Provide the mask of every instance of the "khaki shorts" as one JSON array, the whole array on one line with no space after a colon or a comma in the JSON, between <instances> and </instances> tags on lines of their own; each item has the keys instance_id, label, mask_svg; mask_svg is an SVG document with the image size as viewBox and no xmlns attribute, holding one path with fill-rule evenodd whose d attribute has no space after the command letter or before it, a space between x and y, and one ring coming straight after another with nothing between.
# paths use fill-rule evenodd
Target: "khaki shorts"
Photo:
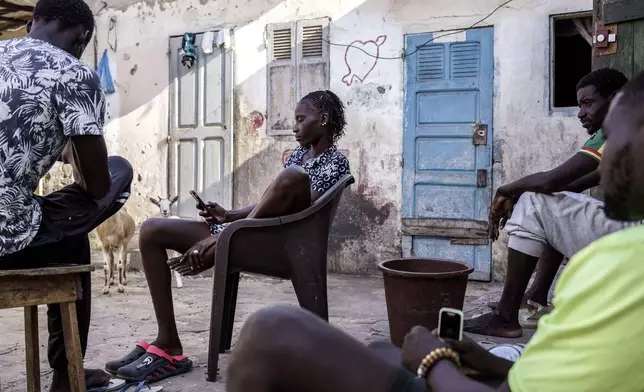
<instances>
[{"instance_id":1,"label":"khaki shorts","mask_svg":"<svg viewBox=\"0 0 644 392\"><path fill-rule=\"evenodd\" d=\"M509 242L509 248L534 257L540 257L546 247L550 246L569 258L599 238L642 222L624 222L611 220L605 214L603 202L583 194L564 192L547 195L530 192L526 192L520 198L514 207L512 215L506 224L505 228L510 237Z\"/></svg>"}]
</instances>

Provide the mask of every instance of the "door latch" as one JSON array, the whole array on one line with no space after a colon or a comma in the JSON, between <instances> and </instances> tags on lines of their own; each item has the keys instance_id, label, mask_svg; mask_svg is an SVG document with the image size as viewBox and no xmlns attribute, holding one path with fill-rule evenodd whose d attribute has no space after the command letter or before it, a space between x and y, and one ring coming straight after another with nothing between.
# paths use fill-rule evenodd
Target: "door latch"
<instances>
[{"instance_id":1,"label":"door latch","mask_svg":"<svg viewBox=\"0 0 644 392\"><path fill-rule=\"evenodd\" d=\"M487 138L488 128L487 124L482 124L478 123L474 125L473 134L473 143L475 146L482 145L487 145Z\"/></svg>"},{"instance_id":2,"label":"door latch","mask_svg":"<svg viewBox=\"0 0 644 392\"><path fill-rule=\"evenodd\" d=\"M486 169L478 169L477 172L477 187L483 188L487 187L487 174L488 174Z\"/></svg>"}]
</instances>

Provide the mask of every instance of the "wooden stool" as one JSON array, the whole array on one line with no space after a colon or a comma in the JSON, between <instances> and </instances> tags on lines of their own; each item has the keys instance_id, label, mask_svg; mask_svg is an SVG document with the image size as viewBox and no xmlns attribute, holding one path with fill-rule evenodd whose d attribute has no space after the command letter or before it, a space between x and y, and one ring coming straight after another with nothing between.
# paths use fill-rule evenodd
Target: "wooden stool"
<instances>
[{"instance_id":1,"label":"wooden stool","mask_svg":"<svg viewBox=\"0 0 644 392\"><path fill-rule=\"evenodd\" d=\"M40 392L39 340L38 327L38 305L60 304L66 356L68 361L68 373L72 392L86 392L81 345L78 326L75 301L82 296L80 274L93 271L94 267L90 265L81 266L60 266L48 268L16 270L0 270L0 309L24 307L25 327L25 343L28 392Z\"/></svg>"}]
</instances>

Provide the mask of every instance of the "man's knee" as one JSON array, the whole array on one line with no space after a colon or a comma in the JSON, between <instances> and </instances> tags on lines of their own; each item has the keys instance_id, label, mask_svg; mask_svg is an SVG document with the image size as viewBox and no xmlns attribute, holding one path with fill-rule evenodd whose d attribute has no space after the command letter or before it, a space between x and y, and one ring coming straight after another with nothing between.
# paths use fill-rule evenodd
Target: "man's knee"
<instances>
[{"instance_id":1,"label":"man's knee","mask_svg":"<svg viewBox=\"0 0 644 392\"><path fill-rule=\"evenodd\" d=\"M275 374L283 371L282 365L288 362L287 358L292 358L300 353L300 347L296 342L300 337L302 319L306 320L310 315L298 308L293 306L278 305L261 309L253 313L243 325L239 338L232 353L227 371L228 383L237 390L252 379L258 377L267 382L273 378Z\"/></svg>"},{"instance_id":2,"label":"man's knee","mask_svg":"<svg viewBox=\"0 0 644 392\"><path fill-rule=\"evenodd\" d=\"M129 179L128 183L132 181L133 177L133 168L129 161L124 158L120 156L109 156L108 159L108 166L113 176L117 174L122 178L126 180Z\"/></svg>"},{"instance_id":3,"label":"man's knee","mask_svg":"<svg viewBox=\"0 0 644 392\"><path fill-rule=\"evenodd\" d=\"M246 322L240 334L240 340L272 339L277 336L281 336L288 335L289 332L293 332L301 322L312 316L299 307L288 305L276 305L270 307L264 308L257 311L250 316Z\"/></svg>"},{"instance_id":4,"label":"man's knee","mask_svg":"<svg viewBox=\"0 0 644 392\"><path fill-rule=\"evenodd\" d=\"M252 314L244 325L240 333L238 347L240 353L250 350L256 355L268 358L278 355L290 355L287 353L306 349L307 344L312 344L311 339L315 340L311 335L310 331L316 329L311 327L318 323L324 323L318 317L298 307L289 305L276 305L259 310Z\"/></svg>"},{"instance_id":5,"label":"man's knee","mask_svg":"<svg viewBox=\"0 0 644 392\"><path fill-rule=\"evenodd\" d=\"M533 205L539 201L539 199L545 196L549 196L543 194L532 192L524 192L519 198L516 203L514 207L521 205Z\"/></svg>"},{"instance_id":6,"label":"man's knee","mask_svg":"<svg viewBox=\"0 0 644 392\"><path fill-rule=\"evenodd\" d=\"M544 204L544 198L549 196L532 192L524 192L513 206L512 214L506 225L506 229L510 235L513 232L512 228L516 226L519 227L524 226L526 219L533 220L536 215L541 215L540 206Z\"/></svg>"}]
</instances>

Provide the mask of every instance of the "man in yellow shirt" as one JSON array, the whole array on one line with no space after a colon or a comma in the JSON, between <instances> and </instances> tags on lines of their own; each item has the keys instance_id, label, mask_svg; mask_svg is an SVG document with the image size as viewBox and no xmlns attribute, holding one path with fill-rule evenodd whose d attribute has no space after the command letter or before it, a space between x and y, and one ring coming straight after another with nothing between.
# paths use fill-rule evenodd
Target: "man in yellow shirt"
<instances>
[{"instance_id":1,"label":"man in yellow shirt","mask_svg":"<svg viewBox=\"0 0 644 392\"><path fill-rule=\"evenodd\" d=\"M601 238L576 254L571 260L556 286L553 312L541 319L536 333L517 362L513 363L493 355L471 341L443 342L425 328L417 326L406 336L402 352L402 367L399 359L385 358L381 353L395 351L370 349L306 311L292 307L272 307L253 314L242 329L228 368L227 392L290 391L327 392L419 392L434 391L505 392L644 391L644 374L640 366L644 363L643 324L644 303L644 226L637 225ZM600 168L606 215L613 220L637 222L644 218L644 154L640 153L644 148L644 77L644 72L633 79L618 95L612 104L603 128L606 139ZM450 349L459 351L461 363L484 374L505 378L500 388L494 388L466 377L455 364L454 354ZM417 370L423 377L415 377Z\"/></svg>"}]
</instances>

